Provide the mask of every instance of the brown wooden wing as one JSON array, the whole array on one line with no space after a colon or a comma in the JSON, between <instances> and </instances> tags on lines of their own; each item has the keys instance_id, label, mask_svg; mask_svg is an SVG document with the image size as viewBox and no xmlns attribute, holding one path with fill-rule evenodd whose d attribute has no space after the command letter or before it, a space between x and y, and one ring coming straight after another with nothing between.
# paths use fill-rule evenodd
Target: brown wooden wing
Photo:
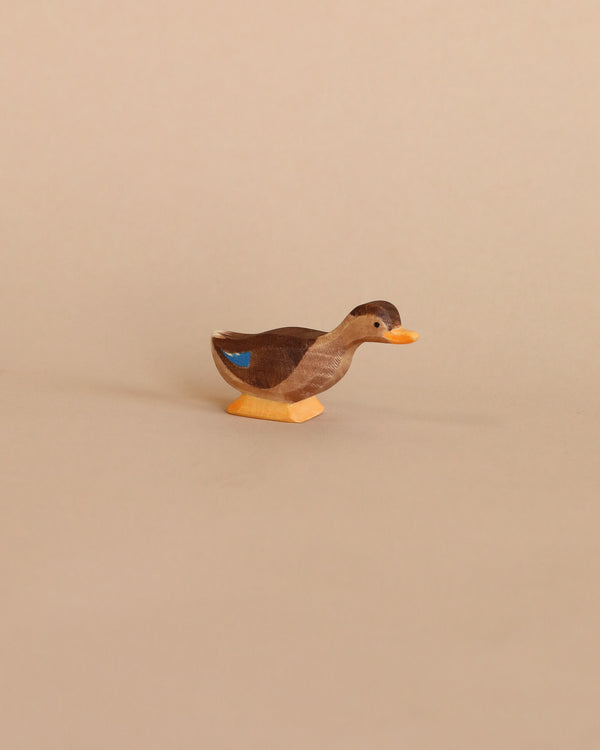
<instances>
[{"instance_id":1,"label":"brown wooden wing","mask_svg":"<svg viewBox=\"0 0 600 750\"><path fill-rule=\"evenodd\" d=\"M289 377L315 340L326 332L325 331L294 327L286 327L255 334L247 334L232 332L224 332L212 337L212 341L217 354L229 370L243 381L256 388L271 389Z\"/></svg>"}]
</instances>

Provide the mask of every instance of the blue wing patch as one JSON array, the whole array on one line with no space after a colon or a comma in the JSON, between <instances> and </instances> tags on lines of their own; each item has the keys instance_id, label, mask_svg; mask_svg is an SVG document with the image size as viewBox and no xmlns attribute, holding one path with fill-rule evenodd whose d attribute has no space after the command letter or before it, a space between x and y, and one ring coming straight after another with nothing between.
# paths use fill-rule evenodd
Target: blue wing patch
<instances>
[{"instance_id":1,"label":"blue wing patch","mask_svg":"<svg viewBox=\"0 0 600 750\"><path fill-rule=\"evenodd\" d=\"M250 351L237 353L233 353L227 352L222 350L225 357L234 364L239 367L244 368L248 368L250 365L251 353Z\"/></svg>"}]
</instances>

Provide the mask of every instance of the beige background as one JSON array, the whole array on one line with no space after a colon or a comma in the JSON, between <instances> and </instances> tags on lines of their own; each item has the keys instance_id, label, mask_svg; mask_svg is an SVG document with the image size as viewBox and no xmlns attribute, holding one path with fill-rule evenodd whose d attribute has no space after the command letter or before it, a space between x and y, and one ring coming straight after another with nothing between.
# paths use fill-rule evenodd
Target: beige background
<instances>
[{"instance_id":1,"label":"beige background","mask_svg":"<svg viewBox=\"0 0 600 750\"><path fill-rule=\"evenodd\" d=\"M597 749L600 745L599 469L599 373L600 9L596 0L261 2L7 1L1 9L1 241L1 739L6 749L177 749ZM363 346L345 380L322 397L326 413L301 427L231 418L222 409L236 395L216 374L207 345L212 328L257 331L284 324L331 328L357 303L389 298L422 339L412 347Z\"/></svg>"}]
</instances>

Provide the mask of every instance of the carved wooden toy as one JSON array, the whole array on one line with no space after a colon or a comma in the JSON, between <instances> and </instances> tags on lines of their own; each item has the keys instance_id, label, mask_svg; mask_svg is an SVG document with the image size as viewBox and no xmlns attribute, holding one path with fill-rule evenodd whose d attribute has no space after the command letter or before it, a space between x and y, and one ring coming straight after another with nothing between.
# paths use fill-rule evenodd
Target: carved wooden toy
<instances>
[{"instance_id":1,"label":"carved wooden toy","mask_svg":"<svg viewBox=\"0 0 600 750\"><path fill-rule=\"evenodd\" d=\"M376 301L357 306L332 332L296 327L279 328L256 334L217 331L212 334L212 352L218 371L227 382L243 394L226 409L231 414L255 418L289 422L303 422L322 413L324 408L315 396L336 384L348 371L354 354L359 345L365 342L405 344L417 341L419 335L402 327L397 307L386 301Z\"/></svg>"}]
</instances>

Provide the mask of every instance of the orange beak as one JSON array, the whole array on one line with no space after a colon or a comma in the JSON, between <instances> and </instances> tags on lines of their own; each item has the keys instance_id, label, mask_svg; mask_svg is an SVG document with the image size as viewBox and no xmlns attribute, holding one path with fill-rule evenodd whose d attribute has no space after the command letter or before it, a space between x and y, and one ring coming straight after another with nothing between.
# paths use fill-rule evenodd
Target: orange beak
<instances>
[{"instance_id":1,"label":"orange beak","mask_svg":"<svg viewBox=\"0 0 600 750\"><path fill-rule=\"evenodd\" d=\"M406 344L414 342L419 339L419 334L413 331L408 330L401 327L398 327L383 333L383 336L392 343L397 344Z\"/></svg>"}]
</instances>

